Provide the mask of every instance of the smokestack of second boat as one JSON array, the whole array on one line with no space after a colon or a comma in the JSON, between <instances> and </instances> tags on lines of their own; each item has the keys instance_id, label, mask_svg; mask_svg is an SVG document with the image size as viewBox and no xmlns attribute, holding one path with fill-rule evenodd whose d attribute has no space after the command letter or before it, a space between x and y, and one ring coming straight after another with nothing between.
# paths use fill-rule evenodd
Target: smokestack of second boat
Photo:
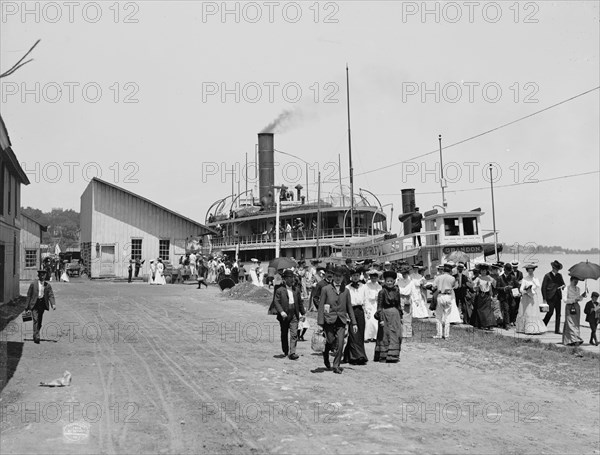
<instances>
[{"instance_id":1,"label":"smokestack of second boat","mask_svg":"<svg viewBox=\"0 0 600 455\"><path fill-rule=\"evenodd\" d=\"M265 207L272 207L275 195L274 186L274 133L258 133L258 157L259 179L259 196L261 204Z\"/></svg>"}]
</instances>

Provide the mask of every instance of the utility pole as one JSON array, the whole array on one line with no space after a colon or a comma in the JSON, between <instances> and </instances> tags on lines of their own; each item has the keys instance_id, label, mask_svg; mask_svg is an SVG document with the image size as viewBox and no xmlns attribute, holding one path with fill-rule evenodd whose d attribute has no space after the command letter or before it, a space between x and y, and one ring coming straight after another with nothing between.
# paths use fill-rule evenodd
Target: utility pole
<instances>
[{"instance_id":1,"label":"utility pole","mask_svg":"<svg viewBox=\"0 0 600 455\"><path fill-rule=\"evenodd\" d=\"M316 250L317 259L320 259L320 248L319 243L321 223L321 212L320 208L321 194L321 174L319 170L318 175L318 179L317 202L317 225L316 246Z\"/></svg>"},{"instance_id":2,"label":"utility pole","mask_svg":"<svg viewBox=\"0 0 600 455\"><path fill-rule=\"evenodd\" d=\"M354 196L353 192L354 188L353 169L352 159L351 140L350 115L349 80L349 76L348 65L346 65L347 87L347 101L348 123L348 135L349 157L349 174L350 186L351 218L351 238L354 233Z\"/></svg>"}]
</instances>

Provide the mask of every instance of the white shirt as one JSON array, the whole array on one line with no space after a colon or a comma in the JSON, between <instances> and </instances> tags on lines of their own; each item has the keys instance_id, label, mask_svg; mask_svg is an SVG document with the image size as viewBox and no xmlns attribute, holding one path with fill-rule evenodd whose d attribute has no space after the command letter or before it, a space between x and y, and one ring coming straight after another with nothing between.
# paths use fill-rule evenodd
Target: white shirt
<instances>
[{"instance_id":1,"label":"white shirt","mask_svg":"<svg viewBox=\"0 0 600 455\"><path fill-rule=\"evenodd\" d=\"M351 302L352 306L360 306L364 305L365 301L365 295L362 283L360 283L358 288L354 288L350 283L346 288L350 291Z\"/></svg>"},{"instance_id":2,"label":"white shirt","mask_svg":"<svg viewBox=\"0 0 600 455\"><path fill-rule=\"evenodd\" d=\"M43 298L44 294L44 282L40 281L38 281L38 298Z\"/></svg>"},{"instance_id":3,"label":"white shirt","mask_svg":"<svg viewBox=\"0 0 600 455\"><path fill-rule=\"evenodd\" d=\"M286 286L289 302L289 304L290 306L294 304L295 303L294 298L293 291L292 287L288 287Z\"/></svg>"}]
</instances>

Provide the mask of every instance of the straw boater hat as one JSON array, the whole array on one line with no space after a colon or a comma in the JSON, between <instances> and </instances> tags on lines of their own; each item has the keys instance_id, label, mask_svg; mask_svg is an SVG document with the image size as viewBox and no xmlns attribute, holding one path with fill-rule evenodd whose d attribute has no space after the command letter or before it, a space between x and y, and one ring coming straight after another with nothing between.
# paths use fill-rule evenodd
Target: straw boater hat
<instances>
[{"instance_id":1,"label":"straw boater hat","mask_svg":"<svg viewBox=\"0 0 600 455\"><path fill-rule=\"evenodd\" d=\"M510 261L512 262L510 263L513 268L515 268L519 265L519 261L515 260L514 261Z\"/></svg>"},{"instance_id":2,"label":"straw boater hat","mask_svg":"<svg viewBox=\"0 0 600 455\"><path fill-rule=\"evenodd\" d=\"M532 269L535 270L538 266L534 264L530 263L529 263L525 265L524 268L526 270Z\"/></svg>"},{"instance_id":3,"label":"straw boater hat","mask_svg":"<svg viewBox=\"0 0 600 455\"><path fill-rule=\"evenodd\" d=\"M377 270L372 268L367 273L368 276L372 276L375 275L379 276L381 273L381 272Z\"/></svg>"}]
</instances>

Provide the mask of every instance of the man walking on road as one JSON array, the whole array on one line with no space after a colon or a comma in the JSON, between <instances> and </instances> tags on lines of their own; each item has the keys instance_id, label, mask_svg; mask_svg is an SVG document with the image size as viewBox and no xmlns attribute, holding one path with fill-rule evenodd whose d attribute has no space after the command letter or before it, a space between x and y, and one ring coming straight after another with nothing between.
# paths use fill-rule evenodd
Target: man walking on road
<instances>
[{"instance_id":1,"label":"man walking on road","mask_svg":"<svg viewBox=\"0 0 600 455\"><path fill-rule=\"evenodd\" d=\"M561 263L556 260L551 263L552 271L547 273L544 277L541 288L543 302L549 304L549 310L544 319L544 324L547 326L555 310L556 310L555 327L555 334L561 334L560 329L561 312L562 290L566 286L562 276L559 272L563 267Z\"/></svg>"},{"instance_id":2,"label":"man walking on road","mask_svg":"<svg viewBox=\"0 0 600 455\"><path fill-rule=\"evenodd\" d=\"M286 357L289 353L289 359L296 360L300 357L296 353L296 348L298 337L298 327L300 314L305 315L305 310L302 301L300 288L294 286L294 273L290 270L285 270L282 275L285 285L278 287L275 291L273 300L268 314L277 314L277 320L280 322L282 351Z\"/></svg>"},{"instance_id":3,"label":"man walking on road","mask_svg":"<svg viewBox=\"0 0 600 455\"><path fill-rule=\"evenodd\" d=\"M326 336L326 343L323 355L324 364L328 369L330 368L329 351L336 348L336 354L334 359L333 372L339 374L343 373L340 366L343 353L344 336L347 322L351 320L353 334L355 334L359 331L352 306L350 293L345 287L343 282L344 274L344 268L338 267L334 270L333 277L333 282L322 289L318 307L318 325L323 328Z\"/></svg>"},{"instance_id":4,"label":"man walking on road","mask_svg":"<svg viewBox=\"0 0 600 455\"><path fill-rule=\"evenodd\" d=\"M54 296L51 285L46 280L46 270L42 269L38 271L38 279L30 284L27 295L26 304L26 309L32 312L33 326L33 339L36 344L40 344L40 331L42 326L43 312L50 309L51 306L54 311L56 309Z\"/></svg>"}]
</instances>

